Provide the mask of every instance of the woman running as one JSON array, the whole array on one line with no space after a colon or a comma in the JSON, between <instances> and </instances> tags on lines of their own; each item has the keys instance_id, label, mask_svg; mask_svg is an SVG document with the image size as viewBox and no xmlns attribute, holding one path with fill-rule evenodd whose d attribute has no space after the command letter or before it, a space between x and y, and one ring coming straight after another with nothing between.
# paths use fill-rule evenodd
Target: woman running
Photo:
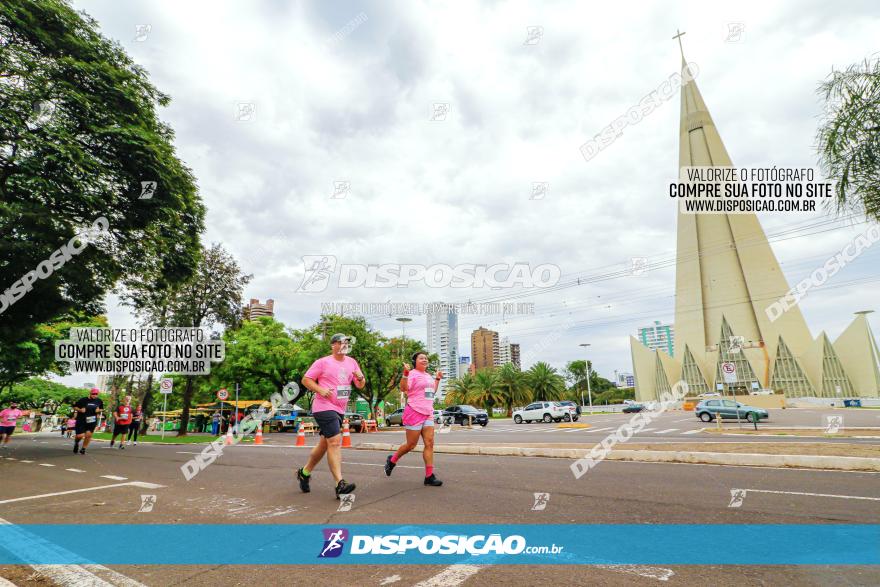
<instances>
[{"instance_id":1,"label":"woman running","mask_svg":"<svg viewBox=\"0 0 880 587\"><path fill-rule=\"evenodd\" d=\"M424 485L441 486L442 482L433 473L433 456L434 434L433 407L436 391L442 376L442 371L438 371L433 378L427 371L429 361L426 353L418 352L411 357L416 368L411 371L409 365L404 364L404 377L401 381L400 389L407 394L407 401L402 420L405 427L406 442L400 446L395 454L388 456L385 465L386 476L390 476L399 459L417 446L420 436L423 441L423 457L425 464L425 474Z\"/></svg>"}]
</instances>

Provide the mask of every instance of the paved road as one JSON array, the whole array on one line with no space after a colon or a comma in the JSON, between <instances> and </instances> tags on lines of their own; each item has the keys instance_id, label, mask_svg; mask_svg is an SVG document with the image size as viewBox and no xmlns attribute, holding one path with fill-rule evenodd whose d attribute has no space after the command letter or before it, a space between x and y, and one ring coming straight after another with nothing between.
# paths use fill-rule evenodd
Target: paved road
<instances>
[{"instance_id":1,"label":"paved road","mask_svg":"<svg viewBox=\"0 0 880 587\"><path fill-rule=\"evenodd\" d=\"M353 510L339 514L325 466L315 472L312 494L302 495L293 484L292 469L305 460L306 450L273 446L237 446L226 449L225 455L188 483L178 468L202 447L142 445L121 451L96 442L86 456L71 454L69 443L55 436L16 437L13 449L0 460L0 517L13 523L304 523L327 524L385 523L404 524L485 523L880 523L879 501L849 499L854 496L880 500L880 478L876 474L694 465L606 462L576 482L563 459L438 455L437 474L447 482L442 488L423 487L420 455L407 456L389 480L380 469L385 453L352 450L344 453L346 477L359 485ZM515 585L559 584L592 585L704 584L709 580L720 585L764 584L787 585L880 585L880 569L862 568L653 566L564 567L374 566L335 569L303 567L119 567L94 571L112 584L119 584L115 571L146 585L248 585L277 581L280 572L292 583L305 576L314 585L338 584L334 571L363 585L473 585L503 582ZM532 511L535 492L550 493L550 502L544 511ZM729 508L733 488L749 490L740 508ZM157 495L153 512L137 513L145 493ZM124 484L135 482L163 486L153 489ZM19 498L57 493L24 501Z\"/></svg>"}]
</instances>

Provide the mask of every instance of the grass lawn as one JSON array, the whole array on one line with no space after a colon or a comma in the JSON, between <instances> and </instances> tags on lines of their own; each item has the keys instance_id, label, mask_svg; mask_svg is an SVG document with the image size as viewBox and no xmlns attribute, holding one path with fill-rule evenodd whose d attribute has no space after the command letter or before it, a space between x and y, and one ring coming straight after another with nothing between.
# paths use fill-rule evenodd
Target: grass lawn
<instances>
[{"instance_id":1,"label":"grass lawn","mask_svg":"<svg viewBox=\"0 0 880 587\"><path fill-rule=\"evenodd\" d=\"M151 443L174 443L197 444L206 444L214 441L216 437L200 434L178 437L176 431L167 431L164 439L158 434L152 433L148 435L140 435L137 442ZM112 436L110 433L93 433L93 439L110 440ZM249 437L242 440L241 442L253 442L253 438Z\"/></svg>"}]
</instances>

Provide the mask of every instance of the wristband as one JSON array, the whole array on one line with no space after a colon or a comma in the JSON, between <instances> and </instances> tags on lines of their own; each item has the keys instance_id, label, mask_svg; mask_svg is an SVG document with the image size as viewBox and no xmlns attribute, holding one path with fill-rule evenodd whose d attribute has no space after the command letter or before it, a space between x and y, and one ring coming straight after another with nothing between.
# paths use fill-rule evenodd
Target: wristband
<instances>
[{"instance_id":1,"label":"wristband","mask_svg":"<svg viewBox=\"0 0 880 587\"><path fill-rule=\"evenodd\" d=\"M408 375L410 371L409 369L404 369L403 374L405 377L408 376Z\"/></svg>"}]
</instances>

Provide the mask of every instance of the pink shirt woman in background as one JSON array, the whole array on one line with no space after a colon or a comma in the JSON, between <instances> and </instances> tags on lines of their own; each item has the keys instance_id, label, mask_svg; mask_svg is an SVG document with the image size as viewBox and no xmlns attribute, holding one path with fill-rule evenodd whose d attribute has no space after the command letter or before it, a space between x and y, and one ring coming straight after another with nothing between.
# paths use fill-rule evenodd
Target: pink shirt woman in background
<instances>
[{"instance_id":1,"label":"pink shirt woman in background","mask_svg":"<svg viewBox=\"0 0 880 587\"><path fill-rule=\"evenodd\" d=\"M398 460L417 446L420 436L423 441L423 457L425 464L425 474L424 485L441 486L443 482L435 477L433 470L434 424L433 415L435 394L443 373L439 369L434 377L427 372L429 360L426 353L419 352L413 355L414 369L410 371L409 365L404 364L404 377L401 381L401 390L407 394L407 402L402 419L406 435L406 442L400 446L395 454L387 457L385 465L386 476L390 476Z\"/></svg>"},{"instance_id":2,"label":"pink shirt woman in background","mask_svg":"<svg viewBox=\"0 0 880 587\"><path fill-rule=\"evenodd\" d=\"M0 446L5 447L10 441L16 427L16 423L18 418L29 414L29 412L18 409L18 404L13 402L9 407L0 412Z\"/></svg>"}]
</instances>

